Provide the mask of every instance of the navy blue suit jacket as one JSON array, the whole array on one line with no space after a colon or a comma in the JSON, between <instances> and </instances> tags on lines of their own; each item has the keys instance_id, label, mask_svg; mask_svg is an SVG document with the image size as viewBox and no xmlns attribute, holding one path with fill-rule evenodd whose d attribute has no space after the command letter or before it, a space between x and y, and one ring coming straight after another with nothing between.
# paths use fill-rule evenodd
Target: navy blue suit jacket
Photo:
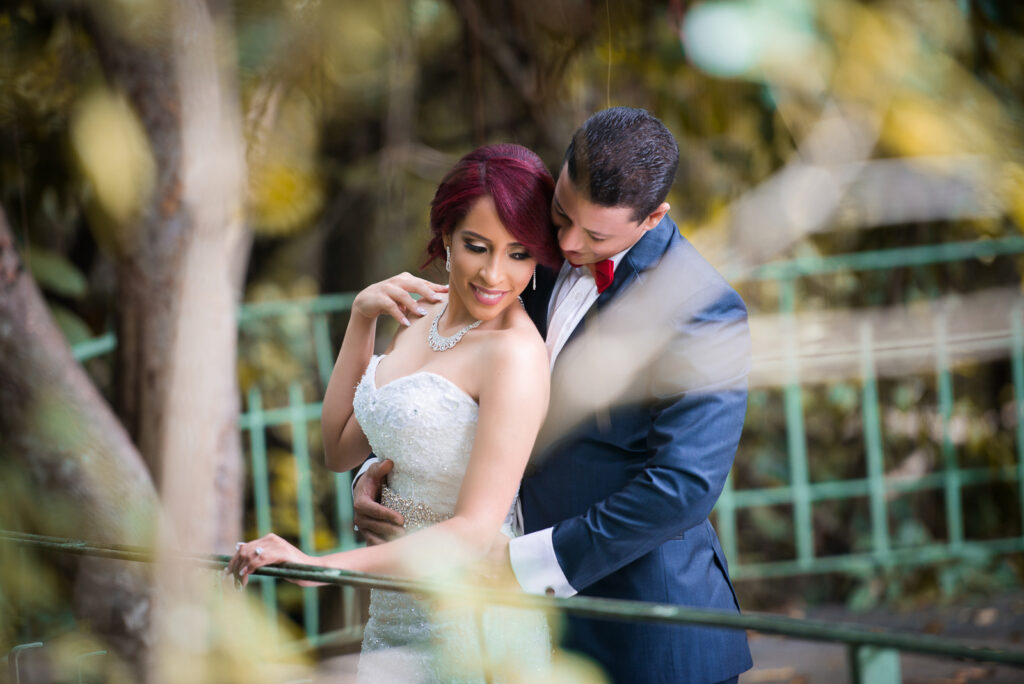
<instances>
[{"instance_id":1,"label":"navy blue suit jacket","mask_svg":"<svg viewBox=\"0 0 1024 684\"><path fill-rule=\"evenodd\" d=\"M746 378L749 367L749 338L746 309L740 297L680 234L667 216L623 257L612 282L568 340L553 369L551 406L521 488L526 533L552 527L556 557L570 584L582 595L639 600L740 611L720 543L708 519L733 462L746 410ZM753 665L744 631L608 621L570 617L563 643L597 661L618 682L718 682L732 677ZM618 299L657 293L659 316L651 318L651 333L633 330L635 340L651 340L657 349L646 349L642 366L632 370L620 398L603 410L560 411L568 393L562 390L575 380L559 370L589 328L602 326L602 316ZM525 306L543 335L547 333L547 310L556 274L539 268L537 290L524 294ZM599 373L623 360L613 344L605 357L587 358L587 372Z\"/></svg>"}]
</instances>

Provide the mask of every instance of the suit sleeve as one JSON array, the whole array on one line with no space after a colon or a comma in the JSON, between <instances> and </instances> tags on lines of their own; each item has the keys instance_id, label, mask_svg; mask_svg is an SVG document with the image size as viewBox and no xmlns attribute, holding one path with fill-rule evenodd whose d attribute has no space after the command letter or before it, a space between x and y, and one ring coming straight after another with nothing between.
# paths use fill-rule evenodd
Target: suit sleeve
<instances>
[{"instance_id":1,"label":"suit sleeve","mask_svg":"<svg viewBox=\"0 0 1024 684\"><path fill-rule=\"evenodd\" d=\"M705 521L717 501L734 459L745 416L750 355L749 331L745 306L737 293L727 287L704 306L695 305L689 312L685 306L675 321L676 332L650 369L648 405L650 428L646 440L646 458L640 471L617 492L592 505L581 515L560 522L552 528L551 541L557 562L571 586L579 591L651 551L678 534Z\"/></svg>"}]
</instances>

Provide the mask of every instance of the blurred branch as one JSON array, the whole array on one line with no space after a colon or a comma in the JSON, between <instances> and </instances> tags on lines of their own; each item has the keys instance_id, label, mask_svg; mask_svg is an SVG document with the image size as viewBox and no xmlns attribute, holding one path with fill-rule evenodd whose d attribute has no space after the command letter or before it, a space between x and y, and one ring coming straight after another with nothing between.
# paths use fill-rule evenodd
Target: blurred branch
<instances>
[{"instance_id":1,"label":"blurred branch","mask_svg":"<svg viewBox=\"0 0 1024 684\"><path fill-rule=\"evenodd\" d=\"M64 536L84 536L99 540L148 543L158 507L153 481L132 441L80 365L73 358L68 344L49 314L41 293L20 260L3 211L0 207L0 462L4 469L4 525ZM138 567L94 559L82 559L73 565L73 604L76 616L103 637L141 673L149 648L150 593L145 573ZM27 489L16 485L27 481Z\"/></svg>"},{"instance_id":2,"label":"blurred branch","mask_svg":"<svg viewBox=\"0 0 1024 684\"><path fill-rule=\"evenodd\" d=\"M880 377L905 377L909 375L931 373L939 365L940 339L949 364L954 367L967 363L978 363L1010 358L1012 347L1011 313L1020 312L1023 301L1018 288L1001 288L896 307L799 312L791 315L777 314L754 315L750 320L753 360L750 384L756 387L781 387L790 381L790 353L798 360L801 382L815 384L860 378L865 348L861 337L868 333L875 372Z\"/></svg>"},{"instance_id":3,"label":"blurred branch","mask_svg":"<svg viewBox=\"0 0 1024 684\"><path fill-rule=\"evenodd\" d=\"M479 4L471 0L450 0L462 17L469 32L474 46L481 46L491 60L512 86L525 105L545 144L554 149L562 149L566 143L565 131L550 114L552 103L548 101L554 94L538 87L540 82L536 57L534 53L533 69L520 63L506 37L507 33L495 30L491 22L482 16ZM577 46L572 47L564 52L554 65L556 75L562 73Z\"/></svg>"},{"instance_id":4,"label":"blurred branch","mask_svg":"<svg viewBox=\"0 0 1024 684\"><path fill-rule=\"evenodd\" d=\"M416 91L419 75L419 66L415 57L416 39L411 29L411 20L407 10L396 7L387 14L390 39L387 67L387 79L384 124L378 170L379 178L375 192L376 218L372 240L373 250L373 263L368 273L371 280L379 280L403 269L404 254L392 246L401 243L407 234L407 216L405 198L407 194L406 171L408 153L411 141L415 139L415 125Z\"/></svg>"}]
</instances>

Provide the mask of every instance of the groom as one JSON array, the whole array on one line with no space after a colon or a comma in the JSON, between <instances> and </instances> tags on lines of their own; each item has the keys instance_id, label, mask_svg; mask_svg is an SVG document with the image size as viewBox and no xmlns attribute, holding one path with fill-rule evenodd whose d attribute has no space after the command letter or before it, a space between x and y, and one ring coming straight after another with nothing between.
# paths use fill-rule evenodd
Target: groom
<instances>
[{"instance_id":1,"label":"groom","mask_svg":"<svg viewBox=\"0 0 1024 684\"><path fill-rule=\"evenodd\" d=\"M548 417L520 489L526 534L509 542L506 555L517 580L526 592L562 597L578 594L740 611L717 536L708 519L732 464L745 416L749 342L744 302L678 232L665 202L678 165L678 148L669 130L647 111L620 107L597 112L575 133L567 149L552 201L552 215L566 262L557 274L538 268L536 289L524 292L524 304L546 341L552 365L552 394ZM732 682L752 664L743 631L569 617L563 645L595 659L616 682ZM356 523L371 540L396 532L396 515L378 504L380 482L390 464L374 464L355 484ZM603 372L617 379L602 385Z\"/></svg>"}]
</instances>

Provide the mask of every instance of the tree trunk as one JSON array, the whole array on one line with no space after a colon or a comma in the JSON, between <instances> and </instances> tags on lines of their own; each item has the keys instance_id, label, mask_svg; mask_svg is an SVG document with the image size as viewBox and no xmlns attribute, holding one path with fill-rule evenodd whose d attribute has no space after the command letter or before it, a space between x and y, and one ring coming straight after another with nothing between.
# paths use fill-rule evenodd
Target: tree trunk
<instances>
[{"instance_id":1,"label":"tree trunk","mask_svg":"<svg viewBox=\"0 0 1024 684\"><path fill-rule=\"evenodd\" d=\"M118 411L144 457L166 502L168 472L178 470L192 473L189 495L198 507L180 531L195 551L229 551L241 534L243 460L237 425L239 406L236 369L235 310L251 242L242 222L243 152L233 64L225 65L215 46L216 27L204 1L168 5L159 27L132 26L128 33L97 11L82 18L95 42L107 75L128 95L146 131L157 170L154 194L134 225L123 231L118 250Z\"/></svg>"},{"instance_id":2,"label":"tree trunk","mask_svg":"<svg viewBox=\"0 0 1024 684\"><path fill-rule=\"evenodd\" d=\"M124 232L119 254L119 397L121 410L158 482L167 525L161 528L159 550L232 551L241 534L242 470L236 366L239 282L251 243L243 223L244 157L233 65L222 61L233 49L219 50L228 31L220 31L204 0L183 0L163 6L159 36L138 40L155 28L132 26L129 33L95 13L88 24L109 77L127 93L146 130L158 172L155 191L139 220ZM189 662L190 681L214 681L213 662L203 657L219 629L208 574L197 575L172 553L162 553L157 565L153 636L157 645L147 678L154 682L174 680L182 663Z\"/></svg>"},{"instance_id":3,"label":"tree trunk","mask_svg":"<svg viewBox=\"0 0 1024 684\"><path fill-rule=\"evenodd\" d=\"M220 68L215 21L201 0L176 3L172 21L181 107L182 179L182 205L191 222L182 247L179 278L173 296L177 313L167 352L163 392L166 408L159 450L162 457L162 492L165 508L196 550L211 549L231 551L240 534L242 460L238 426L239 396L236 373L238 294L235 279L241 252L249 247L243 222L243 147L233 80Z\"/></svg>"},{"instance_id":4,"label":"tree trunk","mask_svg":"<svg viewBox=\"0 0 1024 684\"><path fill-rule=\"evenodd\" d=\"M112 543L149 544L158 500L148 470L124 429L71 353L65 339L53 321L39 291L17 253L5 216L0 208L0 468L4 482L22 484L4 489L18 500L5 502L0 523L5 528ZM146 565L77 556L65 556L58 560L73 570L73 606L77 616L141 673L145 668L151 605Z\"/></svg>"}]
</instances>

